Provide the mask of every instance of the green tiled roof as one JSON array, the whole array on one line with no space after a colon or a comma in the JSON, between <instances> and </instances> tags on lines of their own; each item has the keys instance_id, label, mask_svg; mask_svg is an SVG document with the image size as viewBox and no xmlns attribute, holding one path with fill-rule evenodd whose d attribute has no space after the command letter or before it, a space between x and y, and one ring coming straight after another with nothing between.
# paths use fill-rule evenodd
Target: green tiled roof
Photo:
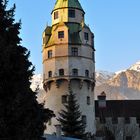
<instances>
[{"instance_id":1,"label":"green tiled roof","mask_svg":"<svg viewBox=\"0 0 140 140\"><path fill-rule=\"evenodd\" d=\"M79 33L80 30L81 32L81 26L79 24L75 24L67 23L67 26L69 30L69 43L81 44L81 39Z\"/></svg>"},{"instance_id":2,"label":"green tiled roof","mask_svg":"<svg viewBox=\"0 0 140 140\"><path fill-rule=\"evenodd\" d=\"M73 8L77 8L83 11L83 7L82 9L81 5L78 0L57 0L55 4L55 6L53 10L55 10L61 8L68 7Z\"/></svg>"}]
</instances>

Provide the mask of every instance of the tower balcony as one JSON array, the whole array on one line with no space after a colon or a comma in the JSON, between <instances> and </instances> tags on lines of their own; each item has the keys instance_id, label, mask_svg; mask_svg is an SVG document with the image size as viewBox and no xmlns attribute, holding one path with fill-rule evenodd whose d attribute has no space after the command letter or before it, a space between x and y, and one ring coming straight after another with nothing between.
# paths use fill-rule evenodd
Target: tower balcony
<instances>
[{"instance_id":1,"label":"tower balcony","mask_svg":"<svg viewBox=\"0 0 140 140\"><path fill-rule=\"evenodd\" d=\"M72 75L64 75L62 76L58 76L50 77L46 79L43 80L43 86L46 92L49 90L50 90L51 86L51 83L54 82L55 82L57 88L59 88L63 82L63 81L67 81L68 83L69 88L71 88L71 83L74 79L75 80L79 83L79 88L80 90L83 86L84 82L88 83L87 84L87 88L90 89L90 86L93 91L95 85L95 81L94 77L79 76L77 75L78 76Z\"/></svg>"}]
</instances>

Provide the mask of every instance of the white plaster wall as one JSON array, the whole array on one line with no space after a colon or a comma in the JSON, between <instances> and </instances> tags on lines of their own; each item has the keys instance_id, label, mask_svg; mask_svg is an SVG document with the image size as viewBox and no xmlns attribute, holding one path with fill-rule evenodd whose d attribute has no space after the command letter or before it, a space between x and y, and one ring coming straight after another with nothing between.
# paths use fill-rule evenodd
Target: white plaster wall
<instances>
[{"instance_id":1,"label":"white plaster wall","mask_svg":"<svg viewBox=\"0 0 140 140\"><path fill-rule=\"evenodd\" d=\"M92 32L88 29L90 28L84 27L80 33L80 36L83 44L92 45L90 46L94 45L91 43L93 42L92 37ZM89 34L88 37L89 37L88 40L89 41L85 40L84 36L84 32L85 32Z\"/></svg>"},{"instance_id":2,"label":"white plaster wall","mask_svg":"<svg viewBox=\"0 0 140 140\"><path fill-rule=\"evenodd\" d=\"M75 18L69 18L68 15L68 8L64 8L62 9L58 9L52 12L52 25L56 24L60 22L72 22L81 23L84 19L83 14L85 13L83 11L76 9L75 10ZM59 16L57 20L56 18L54 21L54 12L55 12L58 11L59 12Z\"/></svg>"},{"instance_id":3,"label":"white plaster wall","mask_svg":"<svg viewBox=\"0 0 140 140\"><path fill-rule=\"evenodd\" d=\"M94 103L94 95L92 90L90 89L88 89L87 84L88 83L84 82L83 86L80 90L79 86L79 82L81 81L76 80L72 80L71 85L73 93L77 94L76 95L77 101L78 99L78 103L80 106L80 110L82 113L82 115L86 115L87 119L86 131L88 132L95 133L95 120ZM51 134L51 133L55 132L55 128L54 125L58 124L57 120L55 119L59 117L58 112L62 109L64 109L64 107L61 101L62 94L63 95L69 94L68 93L68 83L67 81L63 81L58 89L56 86L54 82L51 84L51 87L46 94L46 98L45 107L50 109L53 110L57 117L52 119L52 123L51 125L47 125L47 130L46 132ZM89 96L91 100L91 104L89 105L87 105L87 96Z\"/></svg>"}]
</instances>

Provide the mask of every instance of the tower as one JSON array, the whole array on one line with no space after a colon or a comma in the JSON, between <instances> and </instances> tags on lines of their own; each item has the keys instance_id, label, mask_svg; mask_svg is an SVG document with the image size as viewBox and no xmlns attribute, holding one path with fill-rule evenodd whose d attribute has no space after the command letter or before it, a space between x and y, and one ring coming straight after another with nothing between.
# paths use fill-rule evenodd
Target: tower
<instances>
[{"instance_id":1,"label":"tower","mask_svg":"<svg viewBox=\"0 0 140 140\"><path fill-rule=\"evenodd\" d=\"M78 0L57 0L54 8L51 14L52 16L52 26L47 26L43 33L43 52L42 50L43 56L43 85L46 92L46 105L49 109L53 110L56 115L56 118L53 118L47 126L47 133L51 133L55 132L55 127L58 123L56 119L58 116L58 112L63 108L63 104L67 102L67 96L71 90L75 94L77 99L80 106L80 110L82 114L82 118L86 125L86 132L95 133L95 127L94 98L95 75L94 46L94 35L84 21L84 17L85 13L80 4Z\"/></svg>"}]
</instances>

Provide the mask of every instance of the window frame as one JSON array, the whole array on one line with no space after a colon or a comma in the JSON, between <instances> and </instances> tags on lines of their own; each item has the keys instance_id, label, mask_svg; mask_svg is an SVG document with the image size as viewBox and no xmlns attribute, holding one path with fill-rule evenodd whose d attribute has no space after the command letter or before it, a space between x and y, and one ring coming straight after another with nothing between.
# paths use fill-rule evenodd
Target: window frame
<instances>
[{"instance_id":1,"label":"window frame","mask_svg":"<svg viewBox=\"0 0 140 140\"><path fill-rule=\"evenodd\" d=\"M82 118L82 122L85 126L87 123L87 119L86 115L82 115L81 120Z\"/></svg>"},{"instance_id":2,"label":"window frame","mask_svg":"<svg viewBox=\"0 0 140 140\"><path fill-rule=\"evenodd\" d=\"M59 17L59 12L57 11L55 12L54 13L54 20L58 19Z\"/></svg>"},{"instance_id":3,"label":"window frame","mask_svg":"<svg viewBox=\"0 0 140 140\"><path fill-rule=\"evenodd\" d=\"M90 96L87 96L87 105L90 105L91 103Z\"/></svg>"},{"instance_id":4,"label":"window frame","mask_svg":"<svg viewBox=\"0 0 140 140\"><path fill-rule=\"evenodd\" d=\"M64 76L64 69L59 69L59 76Z\"/></svg>"},{"instance_id":5,"label":"window frame","mask_svg":"<svg viewBox=\"0 0 140 140\"><path fill-rule=\"evenodd\" d=\"M69 9L68 12L68 17L71 18L75 18L76 17L75 10L73 9Z\"/></svg>"},{"instance_id":6,"label":"window frame","mask_svg":"<svg viewBox=\"0 0 140 140\"><path fill-rule=\"evenodd\" d=\"M84 38L87 42L89 39L89 33L88 32L84 32Z\"/></svg>"},{"instance_id":7,"label":"window frame","mask_svg":"<svg viewBox=\"0 0 140 140\"><path fill-rule=\"evenodd\" d=\"M71 50L71 55L74 56L78 56L78 48L76 47L72 47Z\"/></svg>"},{"instance_id":8,"label":"window frame","mask_svg":"<svg viewBox=\"0 0 140 140\"><path fill-rule=\"evenodd\" d=\"M48 50L48 58L52 58L52 54L53 54L52 50Z\"/></svg>"},{"instance_id":9,"label":"window frame","mask_svg":"<svg viewBox=\"0 0 140 140\"><path fill-rule=\"evenodd\" d=\"M58 31L58 38L60 39L64 38L64 31Z\"/></svg>"},{"instance_id":10,"label":"window frame","mask_svg":"<svg viewBox=\"0 0 140 140\"><path fill-rule=\"evenodd\" d=\"M78 69L74 68L73 70L72 68L72 75L74 76L78 76Z\"/></svg>"},{"instance_id":11,"label":"window frame","mask_svg":"<svg viewBox=\"0 0 140 140\"><path fill-rule=\"evenodd\" d=\"M48 71L48 78L51 78L52 76L52 71Z\"/></svg>"},{"instance_id":12,"label":"window frame","mask_svg":"<svg viewBox=\"0 0 140 140\"><path fill-rule=\"evenodd\" d=\"M88 77L89 77L89 70L85 70L85 76Z\"/></svg>"}]
</instances>

